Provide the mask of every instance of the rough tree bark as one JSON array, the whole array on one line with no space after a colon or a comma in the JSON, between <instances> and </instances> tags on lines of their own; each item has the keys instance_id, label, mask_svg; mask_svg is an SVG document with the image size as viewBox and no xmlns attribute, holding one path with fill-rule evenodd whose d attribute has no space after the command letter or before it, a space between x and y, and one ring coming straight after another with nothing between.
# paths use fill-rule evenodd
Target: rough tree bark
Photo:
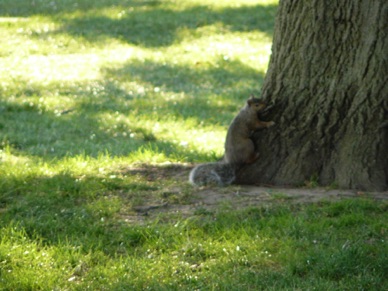
<instances>
[{"instance_id":1,"label":"rough tree bark","mask_svg":"<svg viewBox=\"0 0 388 291\"><path fill-rule=\"evenodd\" d=\"M386 190L388 183L388 40L388 0L370 0L300 1L284 0L279 3L278 14L276 18L271 60L262 90L262 97L275 103L274 109L269 112L268 119L278 123L274 127L254 134L253 138L261 157L255 163L244 168L238 174L237 183L287 185L302 184L313 179L322 185L334 184L341 188L347 188L367 190Z\"/></svg>"}]
</instances>

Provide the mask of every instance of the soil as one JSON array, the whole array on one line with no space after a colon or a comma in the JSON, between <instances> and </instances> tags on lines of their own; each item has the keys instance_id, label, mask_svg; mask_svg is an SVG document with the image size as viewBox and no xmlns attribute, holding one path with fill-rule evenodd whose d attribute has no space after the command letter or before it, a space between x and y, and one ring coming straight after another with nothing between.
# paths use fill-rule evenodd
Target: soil
<instances>
[{"instance_id":1,"label":"soil","mask_svg":"<svg viewBox=\"0 0 388 291\"><path fill-rule=\"evenodd\" d=\"M216 211L224 206L234 209L239 209L267 205L277 203L316 203L322 201L337 201L343 199L348 199L367 198L384 202L388 201L388 191L380 192L367 192L354 190L334 189L330 189L319 187L310 187L294 188L267 186L250 185L233 185L226 187L207 186L205 187L192 187L187 201L181 201L174 203L163 201L158 202L150 201L138 206L132 208L136 212L131 215L122 215L125 221L143 224L148 220L164 214L188 217L197 213ZM149 181L154 181L168 178L172 178L178 182L177 185L170 189L166 189L166 193L179 195L190 186L186 183L188 175L193 166L172 165L162 166L148 166L143 165L136 168L126 169L126 174L134 174L143 176Z\"/></svg>"}]
</instances>

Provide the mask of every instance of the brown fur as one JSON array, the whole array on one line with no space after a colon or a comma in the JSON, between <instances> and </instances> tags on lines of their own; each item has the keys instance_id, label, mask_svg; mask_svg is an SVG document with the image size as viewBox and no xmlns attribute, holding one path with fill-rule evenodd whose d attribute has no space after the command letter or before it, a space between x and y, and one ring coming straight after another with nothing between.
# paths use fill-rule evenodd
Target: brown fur
<instances>
[{"instance_id":1,"label":"brown fur","mask_svg":"<svg viewBox=\"0 0 388 291\"><path fill-rule=\"evenodd\" d=\"M267 122L261 121L258 116L258 115L266 109L266 103L252 96L247 101L247 103L233 120L228 130L225 145L225 153L223 162L203 164L196 166L190 173L189 180L192 184L197 186L213 184L224 186L231 184L235 179L236 175L235 173L241 165L252 163L260 156L255 151L253 140L250 138L253 132L262 128L267 128L275 124L273 121Z\"/></svg>"},{"instance_id":2,"label":"brown fur","mask_svg":"<svg viewBox=\"0 0 388 291\"><path fill-rule=\"evenodd\" d=\"M237 166L253 163L259 156L255 151L254 143L252 139L250 138L253 132L259 129L267 128L276 124L272 121L266 122L259 119L259 113L263 112L267 106L265 102L252 96L247 101L247 103L233 120L229 127L225 143L225 151L224 162Z\"/></svg>"}]
</instances>

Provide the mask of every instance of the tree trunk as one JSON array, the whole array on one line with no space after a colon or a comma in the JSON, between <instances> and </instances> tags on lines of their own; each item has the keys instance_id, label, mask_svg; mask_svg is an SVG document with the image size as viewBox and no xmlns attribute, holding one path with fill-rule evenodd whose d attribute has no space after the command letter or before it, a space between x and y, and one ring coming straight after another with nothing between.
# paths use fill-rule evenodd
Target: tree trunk
<instances>
[{"instance_id":1,"label":"tree trunk","mask_svg":"<svg viewBox=\"0 0 388 291\"><path fill-rule=\"evenodd\" d=\"M271 60L262 91L262 97L275 105L268 115L268 119L277 123L274 127L253 134L260 157L254 164L245 167L238 174L237 183L252 184L299 185L312 180L322 185L335 185L339 187L366 190L386 190L388 183L388 64L387 59L388 41L388 2L384 0L371 0L299 1L286 0L280 1L274 34Z\"/></svg>"}]
</instances>

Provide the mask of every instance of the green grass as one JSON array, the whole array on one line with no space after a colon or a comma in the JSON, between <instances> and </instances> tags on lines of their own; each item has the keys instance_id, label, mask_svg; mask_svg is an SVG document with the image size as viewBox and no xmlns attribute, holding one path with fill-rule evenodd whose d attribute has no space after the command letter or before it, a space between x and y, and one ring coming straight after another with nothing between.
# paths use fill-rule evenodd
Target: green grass
<instances>
[{"instance_id":1,"label":"green grass","mask_svg":"<svg viewBox=\"0 0 388 291\"><path fill-rule=\"evenodd\" d=\"M2 64L0 71L1 84L0 125L4 132L2 139L2 144L8 144L24 153L48 159L84 155L97 157L100 152L138 160L139 148L151 148L157 153L164 152L164 159L176 162L200 160L207 160L222 154L222 145L226 128L235 113L250 93L259 91L270 53L271 33L276 4L251 1L242 1L240 6L232 5L233 1L219 1L217 5L209 1L191 1L178 5L172 1L100 1L96 4L92 1L2 1L0 5L1 17L1 37L4 41L0 49Z\"/></svg>"},{"instance_id":2,"label":"green grass","mask_svg":"<svg viewBox=\"0 0 388 291\"><path fill-rule=\"evenodd\" d=\"M98 1L1 0L0 5L0 162L0 290L258 290L316 289L321 290L387 290L386 203L360 199L308 205L295 205L284 201L282 193L276 196L272 205L238 210L227 204L216 210L199 209L191 216L170 213L135 223L126 218L137 215L136 207L163 203L190 204L197 190L186 183L187 163L213 161L222 156L224 138L229 122L251 93L259 93L268 63L277 2L268 0L214 1L207 0L177 1L104 0Z\"/></svg>"},{"instance_id":3,"label":"green grass","mask_svg":"<svg viewBox=\"0 0 388 291\"><path fill-rule=\"evenodd\" d=\"M113 219L119 205L115 200L108 204L103 199L87 205L80 203L75 204L69 197L59 208L54 198L41 202L22 215L17 211L7 214L13 217L13 222L2 228L0 245L1 283L7 290L35 289L120 290L192 290L196 289L213 290L280 290L316 288L320 290L383 290L387 285L386 277L387 273L386 216L387 207L369 200L353 200L309 206L284 206L252 208L241 211L228 211L200 213L188 219L173 218L169 223L155 221L145 226L135 226Z\"/></svg>"}]
</instances>

